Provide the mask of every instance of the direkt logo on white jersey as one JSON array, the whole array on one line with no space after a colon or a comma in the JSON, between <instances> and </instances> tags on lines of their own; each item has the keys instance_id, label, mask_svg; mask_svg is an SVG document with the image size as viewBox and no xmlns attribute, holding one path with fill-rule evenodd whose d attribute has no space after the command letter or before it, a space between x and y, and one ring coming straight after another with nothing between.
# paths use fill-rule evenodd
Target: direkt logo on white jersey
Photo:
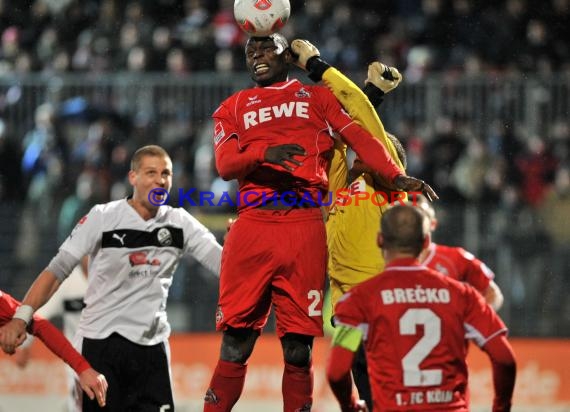
<instances>
[{"instance_id":1,"label":"direkt logo on white jersey","mask_svg":"<svg viewBox=\"0 0 570 412\"><path fill-rule=\"evenodd\" d=\"M150 277L154 276L160 271L161 259L154 257L150 257L148 250L140 250L144 248L153 247L163 248L170 247L183 249L184 243L182 229L169 226L162 226L151 231L147 231L128 229L116 229L112 231L103 232L102 243L102 248L129 249L133 249L133 251L126 251L130 268L129 277L133 278Z\"/></svg>"}]
</instances>

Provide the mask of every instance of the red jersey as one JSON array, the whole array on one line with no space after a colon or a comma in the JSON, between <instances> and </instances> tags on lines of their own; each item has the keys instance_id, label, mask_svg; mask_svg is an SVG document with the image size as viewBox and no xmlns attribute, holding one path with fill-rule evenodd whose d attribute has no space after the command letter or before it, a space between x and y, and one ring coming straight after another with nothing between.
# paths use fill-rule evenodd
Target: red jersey
<instances>
[{"instance_id":1,"label":"red jersey","mask_svg":"<svg viewBox=\"0 0 570 412\"><path fill-rule=\"evenodd\" d=\"M465 339L470 339L481 348L491 339L507 331L503 322L475 289L436 272L422 265L416 259L398 259L389 263L383 273L354 287L337 303L335 314L336 323L362 329L375 408L384 411L407 411L440 410L468 411L466 396L468 375L466 363L466 350Z\"/></svg>"},{"instance_id":2,"label":"red jersey","mask_svg":"<svg viewBox=\"0 0 570 412\"><path fill-rule=\"evenodd\" d=\"M431 243L427 250L427 256L422 263L426 266L452 278L469 284L482 293L484 293L495 276L492 270L472 254L460 247L454 247Z\"/></svg>"},{"instance_id":3,"label":"red jersey","mask_svg":"<svg viewBox=\"0 0 570 412\"><path fill-rule=\"evenodd\" d=\"M321 86L305 85L295 79L265 87L256 87L240 91L226 99L214 113L214 143L218 173L227 180L237 178L239 183L238 211L242 211L278 199L284 202L294 199L319 206L327 202L328 179L327 174L332 156L333 132L338 133L344 141L358 153L365 155L363 159L391 181L398 175L402 173L381 144L351 119L328 88ZM294 157L303 164L290 173L280 166L263 162L266 147L283 144L297 144L303 147L306 155Z\"/></svg>"},{"instance_id":4,"label":"red jersey","mask_svg":"<svg viewBox=\"0 0 570 412\"><path fill-rule=\"evenodd\" d=\"M47 320L37 315L33 315L33 320L28 328L30 333L37 337L57 356L63 360L78 374L91 367L87 361L77 352L61 332L52 324ZM20 302L4 292L0 291L0 326L9 322L12 318L16 310L21 304Z\"/></svg>"}]
</instances>

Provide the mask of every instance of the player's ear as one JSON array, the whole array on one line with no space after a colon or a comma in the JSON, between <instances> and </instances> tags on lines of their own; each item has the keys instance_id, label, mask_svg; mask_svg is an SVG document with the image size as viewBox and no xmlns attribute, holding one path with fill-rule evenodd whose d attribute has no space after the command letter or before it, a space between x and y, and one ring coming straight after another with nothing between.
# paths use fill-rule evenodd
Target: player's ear
<instances>
[{"instance_id":1,"label":"player's ear","mask_svg":"<svg viewBox=\"0 0 570 412\"><path fill-rule=\"evenodd\" d=\"M283 53L283 56L287 64L295 64L296 58L292 51L290 47L287 47Z\"/></svg>"},{"instance_id":2,"label":"player's ear","mask_svg":"<svg viewBox=\"0 0 570 412\"><path fill-rule=\"evenodd\" d=\"M430 234L426 234L424 238L422 246L422 250L428 248L431 242L431 236Z\"/></svg>"},{"instance_id":3,"label":"player's ear","mask_svg":"<svg viewBox=\"0 0 570 412\"><path fill-rule=\"evenodd\" d=\"M383 248L384 240L383 234L380 232L378 232L377 241L378 246L382 249Z\"/></svg>"},{"instance_id":4,"label":"player's ear","mask_svg":"<svg viewBox=\"0 0 570 412\"><path fill-rule=\"evenodd\" d=\"M436 229L438 224L438 220L435 218L433 218L430 223L430 230L432 233Z\"/></svg>"},{"instance_id":5,"label":"player's ear","mask_svg":"<svg viewBox=\"0 0 570 412\"><path fill-rule=\"evenodd\" d=\"M132 185L130 186L134 186L136 182L136 172L132 170L131 169L128 173L128 175L129 183Z\"/></svg>"}]
</instances>

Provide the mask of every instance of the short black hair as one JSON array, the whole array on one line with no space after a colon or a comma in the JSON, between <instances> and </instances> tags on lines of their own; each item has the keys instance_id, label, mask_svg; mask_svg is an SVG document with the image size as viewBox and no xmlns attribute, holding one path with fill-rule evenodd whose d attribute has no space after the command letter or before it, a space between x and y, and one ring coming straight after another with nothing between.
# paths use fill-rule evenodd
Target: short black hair
<instances>
[{"instance_id":1,"label":"short black hair","mask_svg":"<svg viewBox=\"0 0 570 412\"><path fill-rule=\"evenodd\" d=\"M405 170L407 167L407 157L406 152L402 144L398 138L394 135L388 132L385 133L394 146L397 153L398 157L402 164Z\"/></svg>"}]
</instances>

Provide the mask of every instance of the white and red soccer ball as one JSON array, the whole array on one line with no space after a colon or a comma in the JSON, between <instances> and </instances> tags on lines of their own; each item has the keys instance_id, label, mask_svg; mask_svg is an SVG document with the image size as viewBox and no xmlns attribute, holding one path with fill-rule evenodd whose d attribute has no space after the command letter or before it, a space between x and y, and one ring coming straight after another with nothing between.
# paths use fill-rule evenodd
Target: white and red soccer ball
<instances>
[{"instance_id":1,"label":"white and red soccer ball","mask_svg":"<svg viewBox=\"0 0 570 412\"><path fill-rule=\"evenodd\" d=\"M290 15L291 9L289 0L235 0L234 5L234 16L240 28L251 36L263 37L272 34L282 28L287 22Z\"/></svg>"}]
</instances>

